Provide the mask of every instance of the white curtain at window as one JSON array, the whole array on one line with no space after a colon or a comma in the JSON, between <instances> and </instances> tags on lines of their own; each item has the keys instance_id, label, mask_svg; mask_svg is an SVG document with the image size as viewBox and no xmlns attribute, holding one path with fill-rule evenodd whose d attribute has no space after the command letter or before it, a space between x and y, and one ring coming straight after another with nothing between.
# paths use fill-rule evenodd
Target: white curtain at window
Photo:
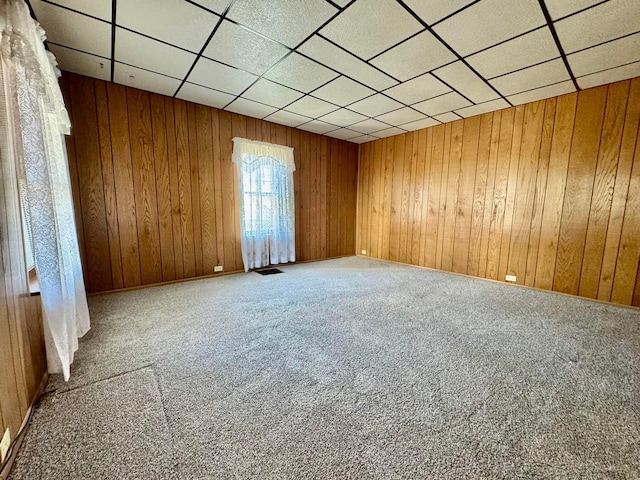
<instances>
[{"instance_id":1,"label":"white curtain at window","mask_svg":"<svg viewBox=\"0 0 640 480\"><path fill-rule=\"evenodd\" d=\"M233 162L237 165L239 180L240 213L242 254L245 271L269 265L295 261L295 227L293 177L295 168L293 148L238 138L234 138Z\"/></svg>"},{"instance_id":2,"label":"white curtain at window","mask_svg":"<svg viewBox=\"0 0 640 480\"><path fill-rule=\"evenodd\" d=\"M23 190L22 201L30 222L36 269L40 286L48 367L50 373L62 373L67 381L74 354L78 347L78 337L83 336L90 328L89 316L78 247L64 136L70 132L70 123L57 80L59 75L53 55L44 48L44 32L31 17L24 0L3 0L0 4L0 142L2 162L13 163Z\"/></svg>"}]
</instances>

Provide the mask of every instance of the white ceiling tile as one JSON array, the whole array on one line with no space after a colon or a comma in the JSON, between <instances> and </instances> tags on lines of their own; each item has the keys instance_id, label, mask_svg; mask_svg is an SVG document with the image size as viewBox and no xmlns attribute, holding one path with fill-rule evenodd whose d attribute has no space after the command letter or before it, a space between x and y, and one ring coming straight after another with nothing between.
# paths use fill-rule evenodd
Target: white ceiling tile
<instances>
[{"instance_id":1,"label":"white ceiling tile","mask_svg":"<svg viewBox=\"0 0 640 480\"><path fill-rule=\"evenodd\" d=\"M490 80L491 84L501 92L505 96L522 92L570 79L569 75L565 66L561 59L557 59L545 63L528 68Z\"/></svg>"},{"instance_id":2,"label":"white ceiling tile","mask_svg":"<svg viewBox=\"0 0 640 480\"><path fill-rule=\"evenodd\" d=\"M567 56L571 69L576 77L581 76L638 61L640 60L640 33L628 37L575 53Z\"/></svg>"},{"instance_id":3,"label":"white ceiling tile","mask_svg":"<svg viewBox=\"0 0 640 480\"><path fill-rule=\"evenodd\" d=\"M379 138L369 135L363 135L361 136L349 139L350 142L356 143L360 144L376 140Z\"/></svg>"},{"instance_id":4,"label":"white ceiling tile","mask_svg":"<svg viewBox=\"0 0 640 480\"><path fill-rule=\"evenodd\" d=\"M345 77L341 76L313 92L313 96L320 98L338 105L344 106L357 101L376 92L351 80Z\"/></svg>"},{"instance_id":5,"label":"white ceiling tile","mask_svg":"<svg viewBox=\"0 0 640 480\"><path fill-rule=\"evenodd\" d=\"M320 33L363 59L368 59L423 29L422 25L395 0L356 0L335 19L322 29Z\"/></svg>"},{"instance_id":6,"label":"white ceiling tile","mask_svg":"<svg viewBox=\"0 0 640 480\"><path fill-rule=\"evenodd\" d=\"M111 64L110 60L100 57L81 52L52 44L49 44L49 48L55 56L58 63L58 67L62 70L104 80L110 80L110 74Z\"/></svg>"},{"instance_id":7,"label":"white ceiling tile","mask_svg":"<svg viewBox=\"0 0 640 480\"><path fill-rule=\"evenodd\" d=\"M396 135L398 135L406 133L406 131L396 127L392 127L381 131L375 132L375 137L380 138L384 138Z\"/></svg>"},{"instance_id":8,"label":"white ceiling tile","mask_svg":"<svg viewBox=\"0 0 640 480\"><path fill-rule=\"evenodd\" d=\"M428 24L431 25L456 11L457 11L473 2L475 0L433 0L429 1L421 0L405 0L405 3L423 20Z\"/></svg>"},{"instance_id":9,"label":"white ceiling tile","mask_svg":"<svg viewBox=\"0 0 640 480\"><path fill-rule=\"evenodd\" d=\"M217 22L219 17L183 0L128 0L123 2L119 2L117 8L117 24L135 31L197 53L201 50Z\"/></svg>"},{"instance_id":10,"label":"white ceiling tile","mask_svg":"<svg viewBox=\"0 0 640 480\"><path fill-rule=\"evenodd\" d=\"M419 120L400 125L404 129L408 131L413 131L430 127L438 124L439 126L440 122L431 118L426 118Z\"/></svg>"},{"instance_id":11,"label":"white ceiling tile","mask_svg":"<svg viewBox=\"0 0 640 480\"><path fill-rule=\"evenodd\" d=\"M555 58L559 57L560 55L550 30L546 26L527 34L516 38L471 56L466 59L471 66L480 74L486 78L491 78Z\"/></svg>"},{"instance_id":12,"label":"white ceiling tile","mask_svg":"<svg viewBox=\"0 0 640 480\"><path fill-rule=\"evenodd\" d=\"M234 96L226 93L206 88L198 85L193 84L186 82L175 97L188 101L217 108L222 108L234 99Z\"/></svg>"},{"instance_id":13,"label":"white ceiling tile","mask_svg":"<svg viewBox=\"0 0 640 480\"><path fill-rule=\"evenodd\" d=\"M571 14L600 2L603 0L570 0L572 1L564 0L544 0L551 18L555 20Z\"/></svg>"},{"instance_id":14,"label":"white ceiling tile","mask_svg":"<svg viewBox=\"0 0 640 480\"><path fill-rule=\"evenodd\" d=\"M395 78L404 81L450 62L456 60L456 56L429 32L425 31L380 55L372 60L371 63Z\"/></svg>"},{"instance_id":15,"label":"white ceiling tile","mask_svg":"<svg viewBox=\"0 0 640 480\"><path fill-rule=\"evenodd\" d=\"M493 0L482 0L439 24L434 27L435 31L451 46L461 55L465 56L498 43L545 24L546 20L537 0L519 0L515 1Z\"/></svg>"},{"instance_id":16,"label":"white ceiling tile","mask_svg":"<svg viewBox=\"0 0 640 480\"><path fill-rule=\"evenodd\" d=\"M281 61L269 70L264 76L279 83L304 92L309 92L338 76L335 72L295 52Z\"/></svg>"},{"instance_id":17,"label":"white ceiling tile","mask_svg":"<svg viewBox=\"0 0 640 480\"><path fill-rule=\"evenodd\" d=\"M281 108L293 102L302 96L301 93L291 89L262 78L250 87L246 92L242 94L242 97L276 107Z\"/></svg>"},{"instance_id":18,"label":"white ceiling tile","mask_svg":"<svg viewBox=\"0 0 640 480\"><path fill-rule=\"evenodd\" d=\"M461 116L466 118L509 107L509 103L505 100L500 98L495 100L472 106L456 110L456 113Z\"/></svg>"},{"instance_id":19,"label":"white ceiling tile","mask_svg":"<svg viewBox=\"0 0 640 480\"><path fill-rule=\"evenodd\" d=\"M181 81L177 79L144 70L126 65L120 64L116 62L114 66L114 81L120 84L172 97L180 85Z\"/></svg>"},{"instance_id":20,"label":"white ceiling tile","mask_svg":"<svg viewBox=\"0 0 640 480\"><path fill-rule=\"evenodd\" d=\"M375 94L348 106L350 109L371 117L379 115L402 107L402 104L381 94Z\"/></svg>"},{"instance_id":21,"label":"white ceiling tile","mask_svg":"<svg viewBox=\"0 0 640 480\"><path fill-rule=\"evenodd\" d=\"M247 72L201 57L198 60L194 68L189 75L188 80L189 82L237 95L241 93L255 81L258 77Z\"/></svg>"},{"instance_id":22,"label":"white ceiling tile","mask_svg":"<svg viewBox=\"0 0 640 480\"><path fill-rule=\"evenodd\" d=\"M324 101L310 96L306 96L286 107L286 110L311 117L316 118L338 109L340 107Z\"/></svg>"},{"instance_id":23,"label":"white ceiling tile","mask_svg":"<svg viewBox=\"0 0 640 480\"><path fill-rule=\"evenodd\" d=\"M249 31L228 21L223 21L219 28L204 52L205 56L242 69L258 75L261 75L289 52L287 48Z\"/></svg>"},{"instance_id":24,"label":"white ceiling tile","mask_svg":"<svg viewBox=\"0 0 640 480\"><path fill-rule=\"evenodd\" d=\"M344 128L342 128L330 132L325 135L339 139L346 140L357 137L362 135L358 132Z\"/></svg>"},{"instance_id":25,"label":"white ceiling tile","mask_svg":"<svg viewBox=\"0 0 640 480\"><path fill-rule=\"evenodd\" d=\"M519 105L544 99L569 93L576 91L572 81L570 80L555 84L506 97L514 105Z\"/></svg>"},{"instance_id":26,"label":"white ceiling tile","mask_svg":"<svg viewBox=\"0 0 640 480\"><path fill-rule=\"evenodd\" d=\"M456 121L460 119L460 117L453 112L448 112L432 117L439 121L443 123L446 123Z\"/></svg>"},{"instance_id":27,"label":"white ceiling tile","mask_svg":"<svg viewBox=\"0 0 640 480\"><path fill-rule=\"evenodd\" d=\"M349 128L364 134L367 134L382 130L389 128L389 125L374 119L368 119L361 122L352 125L351 124Z\"/></svg>"},{"instance_id":28,"label":"white ceiling tile","mask_svg":"<svg viewBox=\"0 0 640 480\"><path fill-rule=\"evenodd\" d=\"M106 21L111 22L112 16L112 0L55 0L54 3L90 15L97 17ZM40 22L40 17L37 12L43 2L40 0L31 0L30 2Z\"/></svg>"},{"instance_id":29,"label":"white ceiling tile","mask_svg":"<svg viewBox=\"0 0 640 480\"><path fill-rule=\"evenodd\" d=\"M465 107L471 105L470 102L456 92L451 92L413 105L414 108L428 115L433 116L442 113L451 111L455 109Z\"/></svg>"},{"instance_id":30,"label":"white ceiling tile","mask_svg":"<svg viewBox=\"0 0 640 480\"><path fill-rule=\"evenodd\" d=\"M451 89L439 80L434 77L430 74L426 74L421 76L400 84L389 89L383 93L405 104L411 104L449 92Z\"/></svg>"},{"instance_id":31,"label":"white ceiling tile","mask_svg":"<svg viewBox=\"0 0 640 480\"><path fill-rule=\"evenodd\" d=\"M312 120L308 117L289 112L281 110L265 118L265 120L284 125L294 127L296 127Z\"/></svg>"},{"instance_id":32,"label":"white ceiling tile","mask_svg":"<svg viewBox=\"0 0 640 480\"><path fill-rule=\"evenodd\" d=\"M117 61L146 69L177 78L184 78L197 56L190 53L120 28L117 28L116 34L115 55Z\"/></svg>"},{"instance_id":33,"label":"white ceiling tile","mask_svg":"<svg viewBox=\"0 0 640 480\"><path fill-rule=\"evenodd\" d=\"M453 88L474 102L479 103L497 98L499 95L467 66L463 62L459 61L434 71L434 74L448 84Z\"/></svg>"},{"instance_id":34,"label":"white ceiling tile","mask_svg":"<svg viewBox=\"0 0 640 480\"><path fill-rule=\"evenodd\" d=\"M33 8L39 22L45 30L47 39L51 42L99 56L110 58L111 54L111 24L98 20L43 2L34 3Z\"/></svg>"},{"instance_id":35,"label":"white ceiling tile","mask_svg":"<svg viewBox=\"0 0 640 480\"><path fill-rule=\"evenodd\" d=\"M636 0L611 0L602 4L557 22L554 24L562 46L567 54L634 32L640 31L640 3Z\"/></svg>"},{"instance_id":36,"label":"white ceiling tile","mask_svg":"<svg viewBox=\"0 0 640 480\"><path fill-rule=\"evenodd\" d=\"M293 48L316 30L338 11L337 9L324 0L306 0L302 3L298 0L273 0L269 1L259 0L236 0L232 6L227 16L231 19L256 31L270 38Z\"/></svg>"},{"instance_id":37,"label":"white ceiling tile","mask_svg":"<svg viewBox=\"0 0 640 480\"><path fill-rule=\"evenodd\" d=\"M343 127L351 125L355 123L360 122L367 118L364 116L346 109L340 109L324 116L320 118L320 120L336 125Z\"/></svg>"},{"instance_id":38,"label":"white ceiling tile","mask_svg":"<svg viewBox=\"0 0 640 480\"><path fill-rule=\"evenodd\" d=\"M245 115L256 118L263 118L277 111L277 109L266 105L242 98L237 98L230 105L225 108L225 110Z\"/></svg>"},{"instance_id":39,"label":"white ceiling tile","mask_svg":"<svg viewBox=\"0 0 640 480\"><path fill-rule=\"evenodd\" d=\"M405 107L388 113L377 117L377 119L394 126L422 119L424 118L424 115L421 113L408 107Z\"/></svg>"},{"instance_id":40,"label":"white ceiling tile","mask_svg":"<svg viewBox=\"0 0 640 480\"><path fill-rule=\"evenodd\" d=\"M229 0L193 0L194 2L219 14L222 14L231 1Z\"/></svg>"},{"instance_id":41,"label":"white ceiling tile","mask_svg":"<svg viewBox=\"0 0 640 480\"><path fill-rule=\"evenodd\" d=\"M377 90L381 90L397 84L398 82L387 75L381 72L354 56L337 47L326 40L316 35L303 44L298 51L317 61Z\"/></svg>"},{"instance_id":42,"label":"white ceiling tile","mask_svg":"<svg viewBox=\"0 0 640 480\"><path fill-rule=\"evenodd\" d=\"M299 126L297 128L319 134L325 134L330 131L335 130L340 127L328 123L317 120L313 120L309 122Z\"/></svg>"},{"instance_id":43,"label":"white ceiling tile","mask_svg":"<svg viewBox=\"0 0 640 480\"><path fill-rule=\"evenodd\" d=\"M623 66L614 68L577 78L578 85L584 89L604 84L616 82L627 79L636 77L640 77L640 61Z\"/></svg>"}]
</instances>

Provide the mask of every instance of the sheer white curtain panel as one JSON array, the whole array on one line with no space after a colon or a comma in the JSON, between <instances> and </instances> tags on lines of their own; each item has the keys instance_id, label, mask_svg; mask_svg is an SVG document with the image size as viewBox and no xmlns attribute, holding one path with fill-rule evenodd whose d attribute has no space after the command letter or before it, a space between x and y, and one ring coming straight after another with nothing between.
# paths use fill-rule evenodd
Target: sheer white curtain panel
<instances>
[{"instance_id":1,"label":"sheer white curtain panel","mask_svg":"<svg viewBox=\"0 0 640 480\"><path fill-rule=\"evenodd\" d=\"M50 373L62 373L67 381L79 338L91 328L79 253L64 136L70 132L70 122L58 83L59 72L54 56L44 48L45 32L30 15L24 0L3 0L0 4L0 86L3 104L0 110L0 141L2 161L13 163L19 182L23 189L23 207L28 213L36 267L41 296L48 369Z\"/></svg>"},{"instance_id":2,"label":"sheer white curtain panel","mask_svg":"<svg viewBox=\"0 0 640 480\"><path fill-rule=\"evenodd\" d=\"M245 271L270 265L295 261L295 209L293 183L293 173L295 169L293 148L239 138L233 138L233 161L238 168L242 255Z\"/></svg>"}]
</instances>

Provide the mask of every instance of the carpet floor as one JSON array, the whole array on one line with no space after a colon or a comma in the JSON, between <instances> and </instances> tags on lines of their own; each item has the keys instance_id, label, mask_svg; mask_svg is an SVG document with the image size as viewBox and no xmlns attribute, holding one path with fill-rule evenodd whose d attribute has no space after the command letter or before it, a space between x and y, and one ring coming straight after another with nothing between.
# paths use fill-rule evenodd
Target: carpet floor
<instances>
[{"instance_id":1,"label":"carpet floor","mask_svg":"<svg viewBox=\"0 0 640 480\"><path fill-rule=\"evenodd\" d=\"M68 384L52 375L14 465L10 479L322 479L487 478L640 479L640 311L539 291L358 257L350 257L314 263L283 266L279 275L239 274L89 298L93 329L82 339Z\"/></svg>"}]
</instances>

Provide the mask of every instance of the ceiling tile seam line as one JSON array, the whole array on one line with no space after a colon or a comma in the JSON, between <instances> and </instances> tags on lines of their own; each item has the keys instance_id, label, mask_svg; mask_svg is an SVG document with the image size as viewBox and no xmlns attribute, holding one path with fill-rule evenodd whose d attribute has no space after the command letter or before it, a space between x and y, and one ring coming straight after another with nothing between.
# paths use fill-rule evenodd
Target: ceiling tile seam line
<instances>
[{"instance_id":1,"label":"ceiling tile seam line","mask_svg":"<svg viewBox=\"0 0 640 480\"><path fill-rule=\"evenodd\" d=\"M508 94L509 95L506 96L511 97L525 93L533 92L534 91L552 86L561 84L562 83L570 81L570 79L565 79L559 81L550 83L540 86Z\"/></svg>"},{"instance_id":2,"label":"ceiling tile seam line","mask_svg":"<svg viewBox=\"0 0 640 480\"><path fill-rule=\"evenodd\" d=\"M361 81L326 64L317 60L310 56L300 51L296 51L297 54L302 56L307 59L312 61L338 74L338 76L342 76L348 79L377 93L383 93L383 91L403 83L398 81L396 84L386 88L382 90L378 90L372 86L368 85Z\"/></svg>"},{"instance_id":3,"label":"ceiling tile seam line","mask_svg":"<svg viewBox=\"0 0 640 480\"><path fill-rule=\"evenodd\" d=\"M360 57L354 53L327 37L318 32L317 35L324 40L330 43L341 50L345 52L376 70L388 77L399 83L403 82L401 80L386 72L375 65L370 63L365 59ZM390 48L392 48L404 42L404 40L393 46ZM426 30L422 30L420 33Z\"/></svg>"},{"instance_id":4,"label":"ceiling tile seam line","mask_svg":"<svg viewBox=\"0 0 640 480\"><path fill-rule=\"evenodd\" d=\"M62 9L93 19L103 23L111 24L114 20L106 20L87 13L72 8L61 4L56 3L50 0L40 0L43 2Z\"/></svg>"},{"instance_id":5,"label":"ceiling tile seam line","mask_svg":"<svg viewBox=\"0 0 640 480\"><path fill-rule=\"evenodd\" d=\"M557 56L550 59L546 60L519 68L515 70L500 74L493 77L489 77L487 81L491 81L500 78L529 69L535 67L561 59L560 55Z\"/></svg>"},{"instance_id":6,"label":"ceiling tile seam line","mask_svg":"<svg viewBox=\"0 0 640 480\"><path fill-rule=\"evenodd\" d=\"M476 0L472 2L451 13L431 24L431 27L434 27L443 22L454 16L467 9L480 2L482 0Z\"/></svg>"},{"instance_id":7,"label":"ceiling tile seam line","mask_svg":"<svg viewBox=\"0 0 640 480\"><path fill-rule=\"evenodd\" d=\"M545 0L538 0L541 9L546 20L548 25L557 48L559 52L566 69L575 87L576 91L580 91L581 89L578 84L575 76L568 61L567 56L561 43L556 30L552 19L545 3Z\"/></svg>"},{"instance_id":8,"label":"ceiling tile seam line","mask_svg":"<svg viewBox=\"0 0 640 480\"><path fill-rule=\"evenodd\" d=\"M396 0L401 6L425 27L426 27L428 31L461 61L468 68L476 75L500 97L507 102L510 107L514 105L508 100L492 85L474 68L453 48L425 22L402 0Z\"/></svg>"},{"instance_id":9,"label":"ceiling tile seam line","mask_svg":"<svg viewBox=\"0 0 640 480\"><path fill-rule=\"evenodd\" d=\"M220 17L221 13L216 12L198 3L193 0L184 0L188 3L205 11L216 15Z\"/></svg>"},{"instance_id":10,"label":"ceiling tile seam line","mask_svg":"<svg viewBox=\"0 0 640 480\"><path fill-rule=\"evenodd\" d=\"M296 51L306 42L332 21L345 10L339 10L332 15L324 22L300 42L291 50L287 45L282 44L289 50L287 54L280 58L277 62L272 65L264 72L253 82L247 87L234 99L225 105L222 109L225 109L235 101L243 95L252 87L266 75L270 71L284 60L290 56L293 52L300 53ZM245 28L248 30L253 32L253 30L246 27L236 22L234 23ZM357 0L352 0L353 1L344 8L346 9ZM225 12L224 18L226 14L230 7L230 5ZM259 34L259 35L263 36L268 39L265 35ZM312 59L309 59L317 63L319 63ZM340 75L342 73L336 72ZM235 0L232 1L232 3L236 1ZM313 90L314 92L317 88Z\"/></svg>"},{"instance_id":11,"label":"ceiling tile seam line","mask_svg":"<svg viewBox=\"0 0 640 480\"><path fill-rule=\"evenodd\" d=\"M575 54L610 43L635 35L640 34L640 30L638 30L633 32L614 38L592 45L571 52L565 55L568 57Z\"/></svg>"},{"instance_id":12,"label":"ceiling tile seam line","mask_svg":"<svg viewBox=\"0 0 640 480\"><path fill-rule=\"evenodd\" d=\"M613 70L635 64L639 64L640 66L640 60L635 60L630 62L629 62L619 65L592 72L576 77L577 79L581 79L589 76Z\"/></svg>"},{"instance_id":13,"label":"ceiling tile seam line","mask_svg":"<svg viewBox=\"0 0 640 480\"><path fill-rule=\"evenodd\" d=\"M331 5L339 10L342 10L342 7L341 7L337 4L330 0L326 0L327 3L331 4Z\"/></svg>"},{"instance_id":14,"label":"ceiling tile seam line","mask_svg":"<svg viewBox=\"0 0 640 480\"><path fill-rule=\"evenodd\" d=\"M546 23L542 23L542 24L529 30L520 33L514 36L501 41L483 48L477 51L475 51L464 56L465 60L473 56L484 52L492 48L502 45L511 41L532 33L545 28L547 25Z\"/></svg>"},{"instance_id":15,"label":"ceiling tile seam line","mask_svg":"<svg viewBox=\"0 0 640 480\"><path fill-rule=\"evenodd\" d=\"M236 0L232 0L219 17L216 23L209 36L203 45L186 74L182 79L180 84L174 93L172 97L175 98L180 91L189 76L202 56L203 52L208 46L214 36L214 35L221 25L230 9L234 4Z\"/></svg>"},{"instance_id":16,"label":"ceiling tile seam line","mask_svg":"<svg viewBox=\"0 0 640 480\"><path fill-rule=\"evenodd\" d=\"M603 0L599 2L576 11L554 20L553 19L554 23L558 22L579 14L591 9L599 6L610 1L611 0Z\"/></svg>"},{"instance_id":17,"label":"ceiling tile seam line","mask_svg":"<svg viewBox=\"0 0 640 480\"><path fill-rule=\"evenodd\" d=\"M366 62L366 64L386 53L392 49L401 45L405 43L419 35L429 30L423 27L422 29L415 33L394 44L369 58Z\"/></svg>"},{"instance_id":18,"label":"ceiling tile seam line","mask_svg":"<svg viewBox=\"0 0 640 480\"><path fill-rule=\"evenodd\" d=\"M112 0L112 11L111 34L111 47L110 70L110 81L114 83L115 73L115 64L116 42L116 30L117 0Z\"/></svg>"},{"instance_id":19,"label":"ceiling tile seam line","mask_svg":"<svg viewBox=\"0 0 640 480\"><path fill-rule=\"evenodd\" d=\"M441 79L437 74L432 71L431 74L432 75L439 81L451 89L451 92L446 93L450 93L454 92L461 96L475 106L476 102L474 102L469 98L465 95L453 87L447 82ZM442 95L439 95L431 98L435 98ZM415 103L419 103L421 102L417 102ZM441 94L444 95L446 94Z\"/></svg>"}]
</instances>

